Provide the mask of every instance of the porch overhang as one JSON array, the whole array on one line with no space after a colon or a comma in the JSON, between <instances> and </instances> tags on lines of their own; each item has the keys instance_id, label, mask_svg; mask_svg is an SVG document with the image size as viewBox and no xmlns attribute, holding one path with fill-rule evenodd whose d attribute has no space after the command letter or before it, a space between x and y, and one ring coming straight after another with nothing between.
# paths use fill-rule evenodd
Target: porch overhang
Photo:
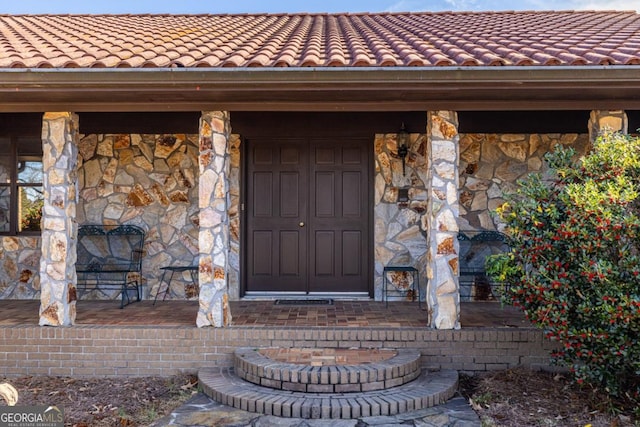
<instances>
[{"instance_id":1,"label":"porch overhang","mask_svg":"<svg viewBox=\"0 0 640 427\"><path fill-rule=\"evenodd\" d=\"M407 111L452 110L462 111L519 110L640 109L640 66L593 66L527 67L352 68L208 68L140 69L7 69L0 71L0 112L83 111L105 112L150 111L204 111L208 110L247 111Z\"/></svg>"}]
</instances>

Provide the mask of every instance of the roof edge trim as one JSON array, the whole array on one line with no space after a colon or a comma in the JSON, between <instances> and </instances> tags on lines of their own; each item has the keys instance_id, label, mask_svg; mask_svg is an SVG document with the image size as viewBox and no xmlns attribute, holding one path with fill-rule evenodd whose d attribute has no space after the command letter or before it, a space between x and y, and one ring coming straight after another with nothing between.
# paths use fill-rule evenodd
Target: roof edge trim
<instances>
[{"instance_id":1,"label":"roof edge trim","mask_svg":"<svg viewBox=\"0 0 640 427\"><path fill-rule=\"evenodd\" d=\"M192 83L214 84L218 82L257 85L263 83L280 83L284 85L293 85L302 83L315 84L346 84L360 82L383 82L389 85L411 82L430 82L465 83L494 81L499 82L520 81L525 82L564 81L576 83L592 80L597 81L617 79L640 81L640 65L628 65L624 66L563 66L497 67L493 66L479 67L413 67L400 69L384 67L334 68L254 68L242 69L236 68L156 69L152 68L136 69L125 68L111 69L104 68L46 69L0 69L0 88L17 85L36 85L41 89L47 86L56 86L61 84L86 85L128 84L146 86L171 86Z\"/></svg>"}]
</instances>

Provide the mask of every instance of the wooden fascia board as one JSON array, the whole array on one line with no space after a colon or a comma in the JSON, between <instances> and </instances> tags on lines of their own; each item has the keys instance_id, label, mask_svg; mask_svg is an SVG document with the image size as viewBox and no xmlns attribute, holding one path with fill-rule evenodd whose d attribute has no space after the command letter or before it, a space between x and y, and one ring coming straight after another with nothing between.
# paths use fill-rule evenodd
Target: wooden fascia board
<instances>
[{"instance_id":1,"label":"wooden fascia board","mask_svg":"<svg viewBox=\"0 0 640 427\"><path fill-rule=\"evenodd\" d=\"M444 109L470 110L513 109L640 108L640 66L579 66L575 67L480 67L386 68L214 69L0 69L0 111L173 111L220 109L231 110L278 111L289 110L330 111Z\"/></svg>"}]
</instances>

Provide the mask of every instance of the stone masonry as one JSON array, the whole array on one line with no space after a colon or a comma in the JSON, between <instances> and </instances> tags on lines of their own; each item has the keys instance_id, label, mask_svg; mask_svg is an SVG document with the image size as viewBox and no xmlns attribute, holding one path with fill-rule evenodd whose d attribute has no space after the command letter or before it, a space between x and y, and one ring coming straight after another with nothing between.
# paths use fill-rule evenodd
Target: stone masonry
<instances>
[{"instance_id":1,"label":"stone masonry","mask_svg":"<svg viewBox=\"0 0 640 427\"><path fill-rule=\"evenodd\" d=\"M178 266L195 265L198 255L198 154L197 135L179 134L94 134L83 136L79 142L79 173L80 197L77 216L78 224L133 224L142 227L146 231L142 271L142 280L145 297L153 298L158 290L160 280L162 276L160 268L169 265ZM167 298L197 298L190 274L186 273L174 275ZM87 297L99 298L98 293ZM111 298L117 297L112 290Z\"/></svg>"},{"instance_id":2,"label":"stone masonry","mask_svg":"<svg viewBox=\"0 0 640 427\"><path fill-rule=\"evenodd\" d=\"M229 265L229 247L230 243L229 222L229 206L230 202L229 189L230 158L229 143L231 130L229 112L203 112L200 120L199 143L199 260L200 304L196 321L198 327L210 326L221 327L230 325L231 321L227 284Z\"/></svg>"},{"instance_id":3,"label":"stone masonry","mask_svg":"<svg viewBox=\"0 0 640 427\"><path fill-rule=\"evenodd\" d=\"M240 300L240 257L241 249L240 232L241 226L240 203L240 193L241 183L240 179L241 167L241 159L240 155L241 141L240 135L232 134L229 141L230 166L229 181L229 210L228 208L230 241L228 271L228 290L229 298L233 300Z\"/></svg>"},{"instance_id":4,"label":"stone masonry","mask_svg":"<svg viewBox=\"0 0 640 427\"><path fill-rule=\"evenodd\" d=\"M32 236L27 237L5 236L0 239L0 299L34 299L38 298L40 289L40 278L39 269L40 267L41 241L40 237Z\"/></svg>"},{"instance_id":5,"label":"stone masonry","mask_svg":"<svg viewBox=\"0 0 640 427\"><path fill-rule=\"evenodd\" d=\"M434 111L428 113L427 128L427 152L430 196L426 215L428 235L427 261L429 282L427 289L427 302L429 309L429 324L436 329L459 329L458 257L459 245L457 240L459 211L458 192L458 166L459 160L458 147L459 143L457 113L449 111Z\"/></svg>"},{"instance_id":6,"label":"stone masonry","mask_svg":"<svg viewBox=\"0 0 640 427\"><path fill-rule=\"evenodd\" d=\"M66 275L73 284L74 268L56 271L51 256L69 259L66 235L79 223L137 223L148 232L143 263L143 282L146 286L145 297L154 296L160 279L159 268L166 265L190 265L201 257L200 238L213 239L212 249L227 245L229 251L216 253L221 269L211 271L212 284L216 273L220 276L213 287L219 299L204 307L223 307L228 298L237 299L240 295L240 135L230 134L228 113L209 113L226 124L217 124L218 133L210 126L211 151L201 151L202 135L100 135L77 136L77 117L71 113L49 113L43 122L45 183L51 197L44 214L45 222L42 237L6 236L1 239L0 295L4 298L46 298L41 320L45 325L75 319L74 304L65 294L65 280L52 287L51 274ZM375 173L374 177L375 299L382 300L382 268L386 265L413 265L419 268L423 291L430 306L432 324L437 328L456 327L457 309L449 273L455 277L458 260L468 256L460 251L457 240L445 238L457 235L452 221L464 232L503 229L491 212L504 201L503 194L514 190L516 181L533 172L545 172L544 154L558 144L572 146L580 156L588 151L591 141L605 128L627 132L628 124L625 111L593 111L583 134L456 134L455 113L430 112L427 134L411 133L405 175L398 156L396 134L376 134L374 142ZM186 273L174 276L169 298L198 297L189 290L190 276ZM200 221L205 221L220 214L220 228L199 232ZM401 289L409 287L412 277L390 277L392 283ZM456 182L449 178L452 168L459 181L459 200L449 191ZM398 191L401 187L408 190L409 202L397 203ZM77 181L74 174L74 142L70 148L63 145L77 140ZM212 185L212 196L200 193L200 184ZM204 197L210 210L202 216L199 197ZM75 183L80 191L77 207L66 198L75 196ZM459 147L459 165L452 161L456 143ZM216 150L222 150L221 138L225 138L225 155L219 156ZM214 175L227 177L220 182L208 182ZM431 287L428 293L423 290L429 275ZM208 168L201 173L202 161L209 161ZM442 311L444 304L455 309ZM67 181L70 192L62 189ZM40 261L41 246L44 261Z\"/></svg>"},{"instance_id":7,"label":"stone masonry","mask_svg":"<svg viewBox=\"0 0 640 427\"><path fill-rule=\"evenodd\" d=\"M505 201L503 195L515 192L517 181L524 178L531 173L545 173L548 168L544 160L544 155L554 149L556 145L569 146L575 149L578 156L585 155L589 147L589 136L585 134L460 134L460 159L459 178L460 186L460 216L458 223L461 231L495 230L502 231L503 226L492 213Z\"/></svg>"},{"instance_id":8,"label":"stone masonry","mask_svg":"<svg viewBox=\"0 0 640 427\"><path fill-rule=\"evenodd\" d=\"M605 130L608 130L616 132L628 133L628 119L625 111L619 110L615 110L611 111L607 110L593 110L590 115L589 124L589 136L591 141L595 141L598 135Z\"/></svg>"},{"instance_id":9,"label":"stone masonry","mask_svg":"<svg viewBox=\"0 0 640 427\"><path fill-rule=\"evenodd\" d=\"M40 325L61 326L69 326L75 324L76 310L76 273L75 269L77 225L75 218L78 197L77 184L77 160L78 116L72 113L62 112L60 113L45 113L43 119L42 137L43 145L43 179L44 201L41 236L42 248L40 267L41 290Z\"/></svg>"},{"instance_id":10,"label":"stone masonry","mask_svg":"<svg viewBox=\"0 0 640 427\"><path fill-rule=\"evenodd\" d=\"M410 134L409 139L409 150L406 160L405 174L403 174L401 159L397 156L397 134L376 134L374 144L375 167L374 224L375 258L375 300L382 300L383 276L383 268L388 265L405 266L413 266L419 270L421 278L426 278L426 223L424 219L428 196L426 187L428 178L426 164L426 136L422 134ZM398 288L399 294L411 287L412 275L402 272L394 272L387 278L389 285ZM398 203L399 188L408 190L408 202ZM422 280L424 289L426 280Z\"/></svg>"}]
</instances>

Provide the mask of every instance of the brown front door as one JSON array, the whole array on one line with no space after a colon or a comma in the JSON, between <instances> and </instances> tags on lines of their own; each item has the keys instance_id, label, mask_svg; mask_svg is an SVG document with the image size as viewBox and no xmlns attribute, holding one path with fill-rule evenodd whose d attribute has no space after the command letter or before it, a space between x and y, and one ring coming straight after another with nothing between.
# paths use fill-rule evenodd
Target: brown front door
<instances>
[{"instance_id":1,"label":"brown front door","mask_svg":"<svg viewBox=\"0 0 640 427\"><path fill-rule=\"evenodd\" d=\"M247 213L246 292L345 293L369 293L369 155L368 139L361 138L337 139L265 139L247 141L247 188L246 209Z\"/></svg>"}]
</instances>

